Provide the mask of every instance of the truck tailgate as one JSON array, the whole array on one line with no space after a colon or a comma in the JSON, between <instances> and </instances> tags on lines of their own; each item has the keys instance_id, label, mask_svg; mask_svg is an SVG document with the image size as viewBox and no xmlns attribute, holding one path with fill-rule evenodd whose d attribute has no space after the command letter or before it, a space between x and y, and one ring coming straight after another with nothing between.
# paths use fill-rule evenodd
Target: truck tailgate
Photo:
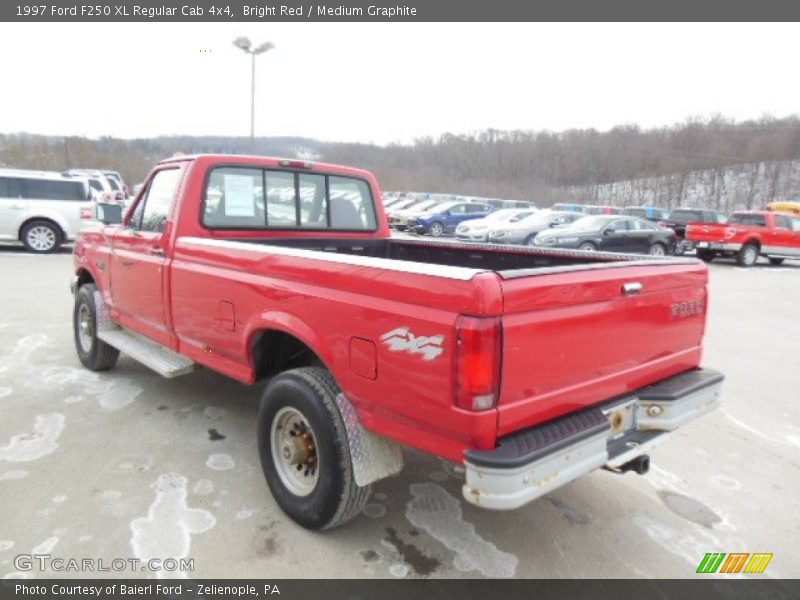
<instances>
[{"instance_id":1,"label":"truck tailgate","mask_svg":"<svg viewBox=\"0 0 800 600\"><path fill-rule=\"evenodd\" d=\"M649 260L647 264L633 264L555 271L526 276L503 275L503 357L501 387L498 408L498 437L612 398L699 365L705 321L707 270L700 262L654 264Z\"/></svg>"}]
</instances>

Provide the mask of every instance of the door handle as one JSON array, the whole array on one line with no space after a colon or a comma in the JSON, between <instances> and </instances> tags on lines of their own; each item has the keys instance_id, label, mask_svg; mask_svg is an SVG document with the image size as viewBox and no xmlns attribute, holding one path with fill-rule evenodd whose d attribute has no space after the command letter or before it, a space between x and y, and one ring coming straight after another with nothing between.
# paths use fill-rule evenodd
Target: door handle
<instances>
[{"instance_id":1,"label":"door handle","mask_svg":"<svg viewBox=\"0 0 800 600\"><path fill-rule=\"evenodd\" d=\"M158 247L151 247L149 252L151 255L163 257L164 255L164 251L162 248Z\"/></svg>"},{"instance_id":2,"label":"door handle","mask_svg":"<svg viewBox=\"0 0 800 600\"><path fill-rule=\"evenodd\" d=\"M640 282L631 282L623 284L621 291L623 295L633 295L638 293L642 290L643 286Z\"/></svg>"},{"instance_id":3,"label":"door handle","mask_svg":"<svg viewBox=\"0 0 800 600\"><path fill-rule=\"evenodd\" d=\"M10 208L15 209L24 209L25 207L24 205L20 204L12 204L11 203Z\"/></svg>"}]
</instances>

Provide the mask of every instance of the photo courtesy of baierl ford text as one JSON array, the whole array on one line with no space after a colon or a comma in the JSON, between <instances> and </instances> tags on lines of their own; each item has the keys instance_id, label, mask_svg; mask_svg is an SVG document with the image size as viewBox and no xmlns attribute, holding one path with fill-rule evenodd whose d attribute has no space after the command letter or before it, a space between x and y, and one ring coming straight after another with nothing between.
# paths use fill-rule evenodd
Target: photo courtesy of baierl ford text
<instances>
[{"instance_id":1,"label":"photo courtesy of baierl ford text","mask_svg":"<svg viewBox=\"0 0 800 600\"><path fill-rule=\"evenodd\" d=\"M439 0L313 2L133 0L18 0L0 7L0 49L5 84L0 99L0 526L0 599L349 599L465 598L470 600L650 597L715 600L800 596L796 498L800 490L800 319L800 83L792 75L800 9L771 0L744 7L716 0L653 6L617 0L557 4Z\"/></svg>"}]
</instances>

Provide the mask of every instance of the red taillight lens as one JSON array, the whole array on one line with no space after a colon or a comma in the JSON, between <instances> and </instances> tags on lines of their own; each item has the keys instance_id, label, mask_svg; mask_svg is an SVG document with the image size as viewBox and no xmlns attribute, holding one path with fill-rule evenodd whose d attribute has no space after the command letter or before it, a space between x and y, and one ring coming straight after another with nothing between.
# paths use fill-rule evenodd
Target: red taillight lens
<instances>
[{"instance_id":1,"label":"red taillight lens","mask_svg":"<svg viewBox=\"0 0 800 600\"><path fill-rule=\"evenodd\" d=\"M663 221L658 221L657 224L658 227L663 229L667 228L667 223Z\"/></svg>"},{"instance_id":2,"label":"red taillight lens","mask_svg":"<svg viewBox=\"0 0 800 600\"><path fill-rule=\"evenodd\" d=\"M80 216L81 220L91 220L95 217L93 217L93 213L91 208L81 208L81 211Z\"/></svg>"},{"instance_id":3,"label":"red taillight lens","mask_svg":"<svg viewBox=\"0 0 800 600\"><path fill-rule=\"evenodd\" d=\"M472 411L482 411L494 408L498 399L501 361L502 328L500 318L482 318L461 316L456 323L457 333L455 392L455 404L460 408Z\"/></svg>"}]
</instances>

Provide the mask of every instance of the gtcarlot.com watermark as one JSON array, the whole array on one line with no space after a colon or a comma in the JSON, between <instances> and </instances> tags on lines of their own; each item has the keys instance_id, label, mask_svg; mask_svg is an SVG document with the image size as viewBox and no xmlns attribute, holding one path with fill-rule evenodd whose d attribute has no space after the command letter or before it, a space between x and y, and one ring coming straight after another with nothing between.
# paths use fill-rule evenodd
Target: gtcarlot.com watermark
<instances>
[{"instance_id":1,"label":"gtcarlot.com watermark","mask_svg":"<svg viewBox=\"0 0 800 600\"><path fill-rule=\"evenodd\" d=\"M14 567L21 572L35 571L60 573L65 572L87 573L108 572L146 572L163 573L194 572L194 559L154 558L146 560L135 558L114 558L110 559L94 558L69 558L53 557L49 554L19 554L14 559Z\"/></svg>"}]
</instances>

